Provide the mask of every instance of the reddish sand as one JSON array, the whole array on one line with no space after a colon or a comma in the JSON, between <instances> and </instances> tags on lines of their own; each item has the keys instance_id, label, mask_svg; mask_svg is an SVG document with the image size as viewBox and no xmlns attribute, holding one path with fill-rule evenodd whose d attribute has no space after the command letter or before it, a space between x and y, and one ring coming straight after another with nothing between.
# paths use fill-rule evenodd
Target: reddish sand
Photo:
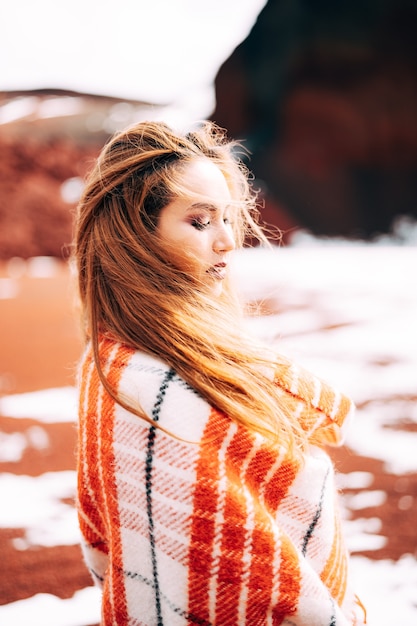
<instances>
[{"instance_id":1,"label":"reddish sand","mask_svg":"<svg viewBox=\"0 0 417 626\"><path fill-rule=\"evenodd\" d=\"M70 283L66 266L62 264L54 276L47 278L33 278L24 276L18 280L19 291L16 297L8 299L0 299L0 381L2 394L17 393L74 384L74 368L80 353L81 346ZM83 564L79 548L75 546L62 546L50 548L32 548L25 550L16 550L12 540L23 536L23 531L16 529L7 530L1 529L0 534L0 562L7 563L7 568L0 568L0 605L41 593L52 593L64 598L71 597L76 590L91 585L90 577ZM76 433L74 424L42 424L52 444L47 450L37 450L29 445L19 463L0 463L0 471L36 476L48 471L75 469L75 453ZM1 415L1 431L7 433L20 432L24 433L38 422L28 419L13 419ZM4 264L0 269L0 278L7 276Z\"/></svg>"},{"instance_id":2,"label":"reddish sand","mask_svg":"<svg viewBox=\"0 0 417 626\"><path fill-rule=\"evenodd\" d=\"M17 280L18 290L17 297L0 300L1 320L1 329L0 377L3 393L17 393L41 389L48 387L58 387L73 384L74 368L80 352L81 345L75 310L75 300L66 264L56 262L56 271L51 277L35 278L25 275ZM3 263L0 277L7 276L6 267Z\"/></svg>"}]
</instances>

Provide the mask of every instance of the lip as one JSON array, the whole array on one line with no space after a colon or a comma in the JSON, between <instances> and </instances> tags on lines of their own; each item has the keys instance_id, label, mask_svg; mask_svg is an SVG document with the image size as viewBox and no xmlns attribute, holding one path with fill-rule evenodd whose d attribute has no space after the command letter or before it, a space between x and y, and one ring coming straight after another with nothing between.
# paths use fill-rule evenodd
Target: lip
<instances>
[{"instance_id":1,"label":"lip","mask_svg":"<svg viewBox=\"0 0 417 626\"><path fill-rule=\"evenodd\" d=\"M217 280L222 280L226 277L227 269L227 264L223 262L214 265L210 267L207 271L209 275Z\"/></svg>"}]
</instances>

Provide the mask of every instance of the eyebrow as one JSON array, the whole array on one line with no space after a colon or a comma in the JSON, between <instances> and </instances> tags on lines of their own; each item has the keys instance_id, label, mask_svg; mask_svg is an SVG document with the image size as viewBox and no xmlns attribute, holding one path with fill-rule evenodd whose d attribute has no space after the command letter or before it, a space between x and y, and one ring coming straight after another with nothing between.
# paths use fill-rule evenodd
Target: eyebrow
<instances>
[{"instance_id":1,"label":"eyebrow","mask_svg":"<svg viewBox=\"0 0 417 626\"><path fill-rule=\"evenodd\" d=\"M189 207L187 208L187 212L190 212L194 210L199 209L208 211L212 213L217 212L221 209L215 205L210 203L205 203L199 202L193 204ZM226 210L230 209L230 205L226 205L225 210Z\"/></svg>"}]
</instances>

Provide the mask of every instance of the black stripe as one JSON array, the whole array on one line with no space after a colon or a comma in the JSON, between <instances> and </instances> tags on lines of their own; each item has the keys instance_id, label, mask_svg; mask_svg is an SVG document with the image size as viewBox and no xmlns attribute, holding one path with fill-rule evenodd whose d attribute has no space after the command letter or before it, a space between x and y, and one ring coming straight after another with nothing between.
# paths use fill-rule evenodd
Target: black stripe
<instances>
[{"instance_id":1,"label":"black stripe","mask_svg":"<svg viewBox=\"0 0 417 626\"><path fill-rule=\"evenodd\" d=\"M329 626L337 626L336 620L335 609L335 605L334 601L332 597L330 597L330 600L332 608L332 614L330 618Z\"/></svg>"},{"instance_id":2,"label":"black stripe","mask_svg":"<svg viewBox=\"0 0 417 626\"><path fill-rule=\"evenodd\" d=\"M302 545L302 552L303 556L306 556L307 546L312 536L316 526L320 518L322 510L325 490L326 484L329 474L330 470L328 469L324 479L321 491L319 503L317 509L304 537Z\"/></svg>"},{"instance_id":3,"label":"black stripe","mask_svg":"<svg viewBox=\"0 0 417 626\"><path fill-rule=\"evenodd\" d=\"M96 579L101 583L104 583L104 577L100 576L95 570L90 567L89 566L89 570L92 576Z\"/></svg>"},{"instance_id":4,"label":"black stripe","mask_svg":"<svg viewBox=\"0 0 417 626\"><path fill-rule=\"evenodd\" d=\"M212 624L203 618L201 618L190 613L176 605L160 590L160 595L163 599L166 604L172 611L174 613L184 618L188 621L199 626L213 626ZM120 569L123 573L123 575L133 580L138 580L149 587L154 589L154 585L153 581L145 577L137 572L133 572Z\"/></svg>"},{"instance_id":5,"label":"black stripe","mask_svg":"<svg viewBox=\"0 0 417 626\"><path fill-rule=\"evenodd\" d=\"M157 626L163 626L161 606L161 597L159 585L155 545L154 528L152 505L152 474L153 456L156 431L156 426L151 425L149 430L146 460L145 475L145 482L148 522L152 564L153 582L153 587L155 591L155 600L157 619ZM155 404L152 411L152 417L155 422L158 422L161 409L165 394L170 382L175 375L175 371L171 368L165 375L159 390Z\"/></svg>"}]
</instances>

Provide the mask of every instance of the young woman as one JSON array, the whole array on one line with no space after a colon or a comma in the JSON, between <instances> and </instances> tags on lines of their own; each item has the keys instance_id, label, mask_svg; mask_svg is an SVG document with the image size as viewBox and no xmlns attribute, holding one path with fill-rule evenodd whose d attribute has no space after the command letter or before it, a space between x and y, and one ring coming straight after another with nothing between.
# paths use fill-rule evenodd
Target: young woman
<instances>
[{"instance_id":1,"label":"young woman","mask_svg":"<svg viewBox=\"0 0 417 626\"><path fill-rule=\"evenodd\" d=\"M104 149L88 179L79 206L76 225L75 254L87 347L80 366L78 507L84 557L95 582L102 588L102 625L186 625L248 626L284 624L302 626L340 626L364 624L363 613L350 585L347 556L342 537L331 463L322 446L340 443L343 426L352 411L352 402L313 376L263 346L245 333L242 312L229 280L229 256L249 235L267 243L256 221L256 197L245 169L235 156L235 147L218 128L208 122L184 137L161 123L145 122L115 136Z\"/></svg>"}]
</instances>

